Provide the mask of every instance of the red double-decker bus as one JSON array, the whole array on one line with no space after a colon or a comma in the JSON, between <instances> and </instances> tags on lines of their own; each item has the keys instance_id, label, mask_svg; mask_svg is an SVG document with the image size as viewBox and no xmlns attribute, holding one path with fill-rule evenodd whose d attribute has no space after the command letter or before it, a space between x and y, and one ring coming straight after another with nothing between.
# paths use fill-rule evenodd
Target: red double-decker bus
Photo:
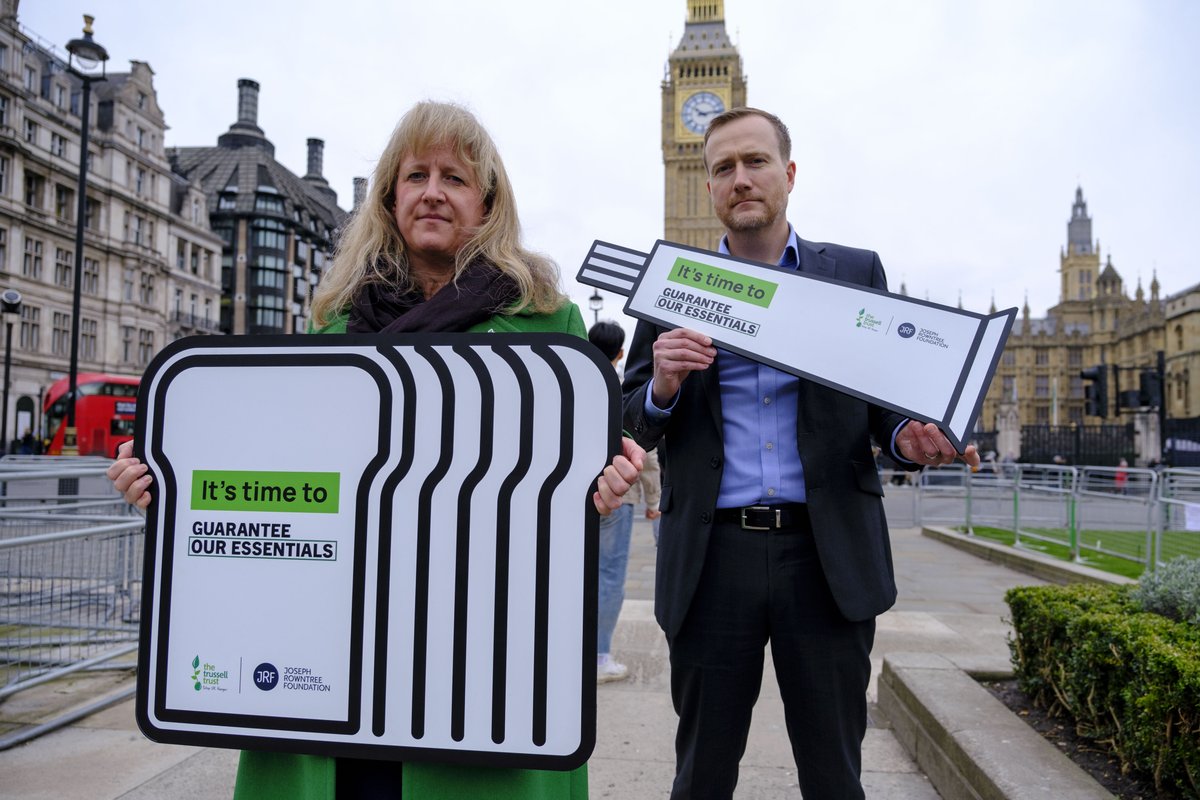
<instances>
[{"instance_id":1,"label":"red double-decker bus","mask_svg":"<svg viewBox=\"0 0 1200 800\"><path fill-rule=\"evenodd\" d=\"M136 414L136 400L140 379L136 377L95 373L81 373L77 375L76 435L79 454L115 457L117 446L133 438ZM48 454L61 455L66 423L69 378L63 378L53 384L46 393L43 408L47 434L50 440Z\"/></svg>"}]
</instances>

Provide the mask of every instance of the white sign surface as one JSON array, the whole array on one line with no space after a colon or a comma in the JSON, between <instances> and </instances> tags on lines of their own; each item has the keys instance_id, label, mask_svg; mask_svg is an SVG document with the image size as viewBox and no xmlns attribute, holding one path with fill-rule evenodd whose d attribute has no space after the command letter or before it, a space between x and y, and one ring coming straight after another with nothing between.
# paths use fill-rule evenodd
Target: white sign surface
<instances>
[{"instance_id":1,"label":"white sign surface","mask_svg":"<svg viewBox=\"0 0 1200 800\"><path fill-rule=\"evenodd\" d=\"M960 451L966 446L1017 309L985 316L856 285L659 241L649 255L596 241L576 278L581 282L628 296L625 313L667 327L687 327L708 335L720 347L942 427Z\"/></svg>"},{"instance_id":2,"label":"white sign surface","mask_svg":"<svg viewBox=\"0 0 1200 800\"><path fill-rule=\"evenodd\" d=\"M142 379L137 439L156 482L147 518L146 597L140 653L137 715L143 731L155 741L369 757L568 769L584 762L593 747L597 516L589 500L597 476L620 445L615 370L585 341L565 335L460 334L431 336L201 337L179 341L162 352Z\"/></svg>"}]
</instances>

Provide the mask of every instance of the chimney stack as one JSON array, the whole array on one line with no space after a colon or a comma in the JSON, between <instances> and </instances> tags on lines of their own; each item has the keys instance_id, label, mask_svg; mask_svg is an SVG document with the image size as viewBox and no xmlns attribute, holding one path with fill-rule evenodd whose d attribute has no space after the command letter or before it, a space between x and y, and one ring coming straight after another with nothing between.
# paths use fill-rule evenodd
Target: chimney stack
<instances>
[{"instance_id":1,"label":"chimney stack","mask_svg":"<svg viewBox=\"0 0 1200 800\"><path fill-rule=\"evenodd\" d=\"M307 169L306 178L316 178L323 177L322 173L323 169L323 153L324 141L317 138L307 138Z\"/></svg>"},{"instance_id":2,"label":"chimney stack","mask_svg":"<svg viewBox=\"0 0 1200 800\"><path fill-rule=\"evenodd\" d=\"M365 202L368 188L368 179L364 177L353 177L353 206L352 210L356 210Z\"/></svg>"},{"instance_id":3,"label":"chimney stack","mask_svg":"<svg viewBox=\"0 0 1200 800\"><path fill-rule=\"evenodd\" d=\"M257 127L258 98L260 86L256 81L244 78L238 80L238 123Z\"/></svg>"}]
</instances>

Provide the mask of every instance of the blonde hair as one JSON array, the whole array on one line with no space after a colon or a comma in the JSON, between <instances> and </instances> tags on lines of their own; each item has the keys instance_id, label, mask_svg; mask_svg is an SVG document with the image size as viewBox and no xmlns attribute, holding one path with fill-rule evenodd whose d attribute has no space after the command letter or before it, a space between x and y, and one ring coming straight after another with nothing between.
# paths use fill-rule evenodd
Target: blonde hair
<instances>
[{"instance_id":1,"label":"blonde hair","mask_svg":"<svg viewBox=\"0 0 1200 800\"><path fill-rule=\"evenodd\" d=\"M559 271L551 259L522 247L515 198L504 165L491 137L471 112L456 104L422 101L409 110L398 124L376 166L368 193L341 233L332 263L313 295L313 322L318 328L349 307L356 292L364 282L375 281L391 285L402 291L415 288L406 256L406 246L393 217L395 187L402 159L442 146L452 147L457 157L472 170L484 197L485 221L456 255L455 280L473 261L482 260L492 264L516 282L520 298L503 313L513 314L526 309L541 313L556 311L566 300L559 287Z\"/></svg>"}]
</instances>

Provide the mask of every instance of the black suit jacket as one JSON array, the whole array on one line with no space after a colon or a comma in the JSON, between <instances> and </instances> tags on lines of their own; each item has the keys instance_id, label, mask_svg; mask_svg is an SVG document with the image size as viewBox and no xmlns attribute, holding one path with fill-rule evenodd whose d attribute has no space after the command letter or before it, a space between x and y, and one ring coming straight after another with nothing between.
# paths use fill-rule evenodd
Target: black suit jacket
<instances>
[{"instance_id":1,"label":"black suit jacket","mask_svg":"<svg viewBox=\"0 0 1200 800\"><path fill-rule=\"evenodd\" d=\"M882 503L883 491L871 452L871 437L888 452L893 432L905 417L802 378L797 411L797 448L803 465L808 505L821 565L841 613L850 620L864 620L880 614L894 604L896 591L890 546ZM672 415L665 425L652 424L644 410L647 387L653 373L652 344L665 329L639 321L630 349L624 385L624 427L644 448L658 446L663 482L655 596L656 618L668 637L673 637L682 626L697 586L706 554L724 463L721 399L716 365L687 377ZM800 240L799 268L807 273L886 290L886 277L876 252ZM799 346L820 347L821 342L806 342Z\"/></svg>"}]
</instances>

